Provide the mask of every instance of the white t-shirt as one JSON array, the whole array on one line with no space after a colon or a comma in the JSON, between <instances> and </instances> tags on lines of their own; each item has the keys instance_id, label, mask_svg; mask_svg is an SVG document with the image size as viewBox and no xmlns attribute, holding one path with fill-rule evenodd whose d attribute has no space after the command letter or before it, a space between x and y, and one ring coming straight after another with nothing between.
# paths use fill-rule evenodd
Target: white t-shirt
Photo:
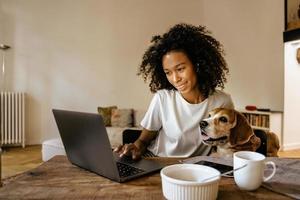
<instances>
[{"instance_id":1,"label":"white t-shirt","mask_svg":"<svg viewBox=\"0 0 300 200\"><path fill-rule=\"evenodd\" d=\"M198 104L191 104L187 102L177 90L158 90L155 94L143 119L141 122L141 126L150 131L159 131L157 136L148 147L148 150L152 152L155 155L163 157L186 157L200 155L208 155L210 151L210 147L202 143L200 127L199 125L200 121L208 116L208 112L215 108L221 107L230 108L234 108L234 106L230 95L217 89L215 92L202 102Z\"/></svg>"}]
</instances>

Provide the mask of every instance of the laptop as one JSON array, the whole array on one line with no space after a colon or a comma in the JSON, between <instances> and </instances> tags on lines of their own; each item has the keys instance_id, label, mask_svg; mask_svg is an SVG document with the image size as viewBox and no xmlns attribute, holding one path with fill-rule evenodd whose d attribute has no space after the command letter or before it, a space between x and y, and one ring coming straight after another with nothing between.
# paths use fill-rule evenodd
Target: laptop
<instances>
[{"instance_id":1,"label":"laptop","mask_svg":"<svg viewBox=\"0 0 300 200\"><path fill-rule=\"evenodd\" d=\"M131 157L124 157L120 158L118 154L112 151L110 143L102 117L98 114L61 110L53 109L53 114L68 158L71 163L82 168L117 182L124 182L159 170L164 166L153 160L141 159L137 161L132 160Z\"/></svg>"}]
</instances>

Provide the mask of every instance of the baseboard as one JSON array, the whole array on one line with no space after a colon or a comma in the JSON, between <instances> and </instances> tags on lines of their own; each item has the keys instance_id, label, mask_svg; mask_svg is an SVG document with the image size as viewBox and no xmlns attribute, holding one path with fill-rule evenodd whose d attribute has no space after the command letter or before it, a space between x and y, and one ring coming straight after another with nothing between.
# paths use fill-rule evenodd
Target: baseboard
<instances>
[{"instance_id":1,"label":"baseboard","mask_svg":"<svg viewBox=\"0 0 300 200\"><path fill-rule=\"evenodd\" d=\"M281 150L285 151L290 150L300 149L300 143L291 143L289 144L285 144L283 145L283 149Z\"/></svg>"},{"instance_id":2,"label":"baseboard","mask_svg":"<svg viewBox=\"0 0 300 200\"><path fill-rule=\"evenodd\" d=\"M28 146L37 145L41 145L42 143L40 140L36 139L34 140L27 141L25 142L25 146L28 145Z\"/></svg>"}]
</instances>

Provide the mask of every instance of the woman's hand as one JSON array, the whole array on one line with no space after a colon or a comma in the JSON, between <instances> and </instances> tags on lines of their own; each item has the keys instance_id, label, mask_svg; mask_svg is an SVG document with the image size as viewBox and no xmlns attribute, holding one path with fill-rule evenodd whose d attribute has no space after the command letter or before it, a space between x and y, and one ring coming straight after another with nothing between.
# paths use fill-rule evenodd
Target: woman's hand
<instances>
[{"instance_id":1,"label":"woman's hand","mask_svg":"<svg viewBox=\"0 0 300 200\"><path fill-rule=\"evenodd\" d=\"M136 160L140 159L142 155L144 152L143 148L142 148L138 145L135 144L137 141L135 143L131 143L122 145L119 145L116 149L115 147L114 152L118 153L120 157L127 156L131 156L132 158L132 159Z\"/></svg>"},{"instance_id":2,"label":"woman's hand","mask_svg":"<svg viewBox=\"0 0 300 200\"><path fill-rule=\"evenodd\" d=\"M154 138L156 137L157 133L156 131L150 131L146 129L143 129L139 138L133 143L132 143L121 145L114 149L114 152L118 153L120 157L127 156L132 156L132 159L137 160L141 158L141 157L145 152L147 148L147 147Z\"/></svg>"}]
</instances>

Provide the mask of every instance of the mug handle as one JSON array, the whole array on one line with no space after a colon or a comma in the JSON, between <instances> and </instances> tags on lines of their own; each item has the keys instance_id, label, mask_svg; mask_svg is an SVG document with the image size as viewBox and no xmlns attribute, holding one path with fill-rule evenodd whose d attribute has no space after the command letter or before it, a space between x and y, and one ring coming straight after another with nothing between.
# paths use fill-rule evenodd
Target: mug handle
<instances>
[{"instance_id":1,"label":"mug handle","mask_svg":"<svg viewBox=\"0 0 300 200\"><path fill-rule=\"evenodd\" d=\"M263 179L264 183L265 182L269 180L275 175L276 171L276 166L274 162L270 161L266 162L265 161L265 165L271 165L273 169L273 172L267 177L264 176Z\"/></svg>"}]
</instances>

